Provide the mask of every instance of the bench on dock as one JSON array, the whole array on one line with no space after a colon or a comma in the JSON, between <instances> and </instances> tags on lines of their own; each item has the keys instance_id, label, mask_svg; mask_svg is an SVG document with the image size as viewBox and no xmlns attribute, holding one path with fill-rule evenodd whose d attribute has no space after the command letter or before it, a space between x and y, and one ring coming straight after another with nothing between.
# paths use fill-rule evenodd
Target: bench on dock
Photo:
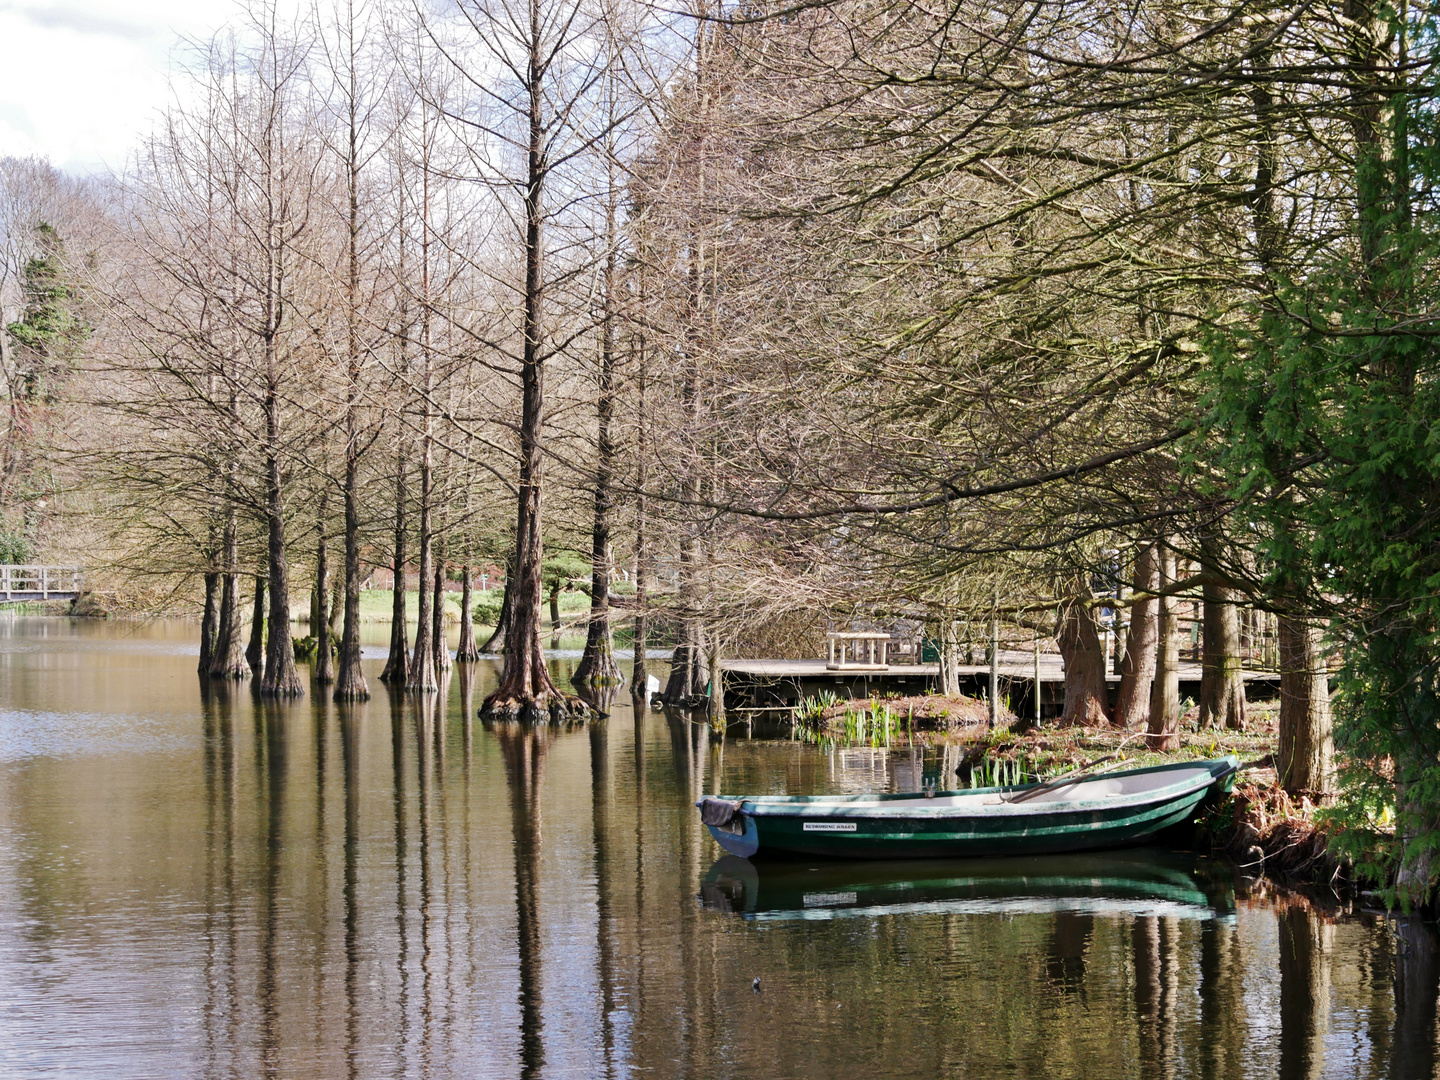
<instances>
[{"instance_id":1,"label":"bench on dock","mask_svg":"<svg viewBox=\"0 0 1440 1080\"><path fill-rule=\"evenodd\" d=\"M829 632L827 636L828 654L826 668L833 671L887 671L889 666L887 656L890 635L886 633L864 632Z\"/></svg>"}]
</instances>

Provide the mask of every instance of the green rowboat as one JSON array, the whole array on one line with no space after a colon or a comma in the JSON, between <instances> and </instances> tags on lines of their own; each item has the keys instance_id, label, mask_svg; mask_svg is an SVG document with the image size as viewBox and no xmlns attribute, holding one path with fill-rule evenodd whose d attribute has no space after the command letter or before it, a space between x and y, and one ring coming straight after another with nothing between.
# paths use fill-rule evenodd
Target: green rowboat
<instances>
[{"instance_id":1,"label":"green rowboat","mask_svg":"<svg viewBox=\"0 0 1440 1080\"><path fill-rule=\"evenodd\" d=\"M927 793L815 796L708 797L696 803L711 834L725 851L743 858L775 854L871 859L1050 854L1134 845L1191 818L1204 799L1229 791L1239 760L1229 757L1099 774L1079 774L1036 784Z\"/></svg>"}]
</instances>

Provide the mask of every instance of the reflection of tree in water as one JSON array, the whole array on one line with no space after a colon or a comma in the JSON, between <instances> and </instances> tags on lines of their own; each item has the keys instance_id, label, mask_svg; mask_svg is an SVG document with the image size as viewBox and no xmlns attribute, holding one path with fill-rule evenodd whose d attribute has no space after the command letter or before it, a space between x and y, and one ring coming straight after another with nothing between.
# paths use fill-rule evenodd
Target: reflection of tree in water
<instances>
[{"instance_id":1,"label":"reflection of tree in water","mask_svg":"<svg viewBox=\"0 0 1440 1080\"><path fill-rule=\"evenodd\" d=\"M360 827L360 731L365 713L364 703L339 705L342 770L345 801L342 893L345 960L345 1037L347 1076L358 1077L360 1038L359 984L361 957L359 891Z\"/></svg>"},{"instance_id":2,"label":"reflection of tree in water","mask_svg":"<svg viewBox=\"0 0 1440 1080\"><path fill-rule=\"evenodd\" d=\"M312 962L312 979L315 986L325 986L330 962L331 933L327 932L331 916L329 908L330 852L328 829L329 771L329 749L332 722L336 715L336 707L329 694L316 694L307 711L312 724L314 745L314 836L312 841L299 840L311 853L311 873L322 884L318 894L311 902L318 905L318 920L309 954ZM308 814L292 815L292 820L309 818ZM298 708L291 716L298 719ZM320 1011L327 1014L331 1011L326 1007ZM299 799L303 800L303 783Z\"/></svg>"},{"instance_id":3,"label":"reflection of tree in water","mask_svg":"<svg viewBox=\"0 0 1440 1080\"><path fill-rule=\"evenodd\" d=\"M448 700L449 671L437 666L438 693L411 695L409 700L414 711L417 779L418 887L417 915L419 919L421 978L420 1016L421 1022L421 1071L427 1071L431 1060L431 1039L434 1028L435 979L432 961L436 951L433 941L436 889L432 871L432 849L435 845L435 808L438 798L437 789L442 790L444 751L444 726L438 718L443 715L441 702ZM443 804L438 815L443 822ZM443 849L443 839L438 846Z\"/></svg>"},{"instance_id":4,"label":"reflection of tree in water","mask_svg":"<svg viewBox=\"0 0 1440 1080\"><path fill-rule=\"evenodd\" d=\"M693 801L699 798L702 792L709 739L709 726L688 711L666 708L664 714L671 743L672 757L676 776L682 786L687 801Z\"/></svg>"},{"instance_id":5,"label":"reflection of tree in water","mask_svg":"<svg viewBox=\"0 0 1440 1080\"><path fill-rule=\"evenodd\" d=\"M1047 975L1051 983L1067 994L1083 990L1087 951L1094 931L1094 916L1062 912L1054 916L1048 943L1046 962Z\"/></svg>"},{"instance_id":6,"label":"reflection of tree in water","mask_svg":"<svg viewBox=\"0 0 1440 1080\"><path fill-rule=\"evenodd\" d=\"M392 799L394 827L394 853L396 877L396 970L398 975L397 1016L399 1027L397 1034L397 1046L402 1062L408 1041L410 1008L408 892L408 841L406 795L407 767L405 710L406 694L403 689L393 687L388 690L391 727Z\"/></svg>"},{"instance_id":7,"label":"reflection of tree in water","mask_svg":"<svg viewBox=\"0 0 1440 1080\"><path fill-rule=\"evenodd\" d=\"M1178 964L1178 928L1171 917L1143 916L1135 919L1132 929L1132 943L1138 1044L1142 1075L1148 1077L1166 1075L1173 1064L1176 1047L1175 1035Z\"/></svg>"},{"instance_id":8,"label":"reflection of tree in water","mask_svg":"<svg viewBox=\"0 0 1440 1080\"><path fill-rule=\"evenodd\" d=\"M552 724L486 723L500 748L510 797L514 845L517 916L517 938L521 1016L521 1062L523 1077L537 1077L544 1065L540 921L538 908L542 829L542 791L545 762L555 731Z\"/></svg>"},{"instance_id":9,"label":"reflection of tree in water","mask_svg":"<svg viewBox=\"0 0 1440 1080\"><path fill-rule=\"evenodd\" d=\"M592 685L588 683L576 683L575 688L577 696L591 706L597 716L601 718L607 718L610 714L612 706L618 695L620 688L618 684L608 684Z\"/></svg>"},{"instance_id":10,"label":"reflection of tree in water","mask_svg":"<svg viewBox=\"0 0 1440 1080\"><path fill-rule=\"evenodd\" d=\"M1297 903L1278 913L1279 950L1280 1080L1309 1080L1320 1075L1324 1064L1324 1041L1329 1028L1331 987L1331 954L1334 937L1334 925L1304 903Z\"/></svg>"},{"instance_id":11,"label":"reflection of tree in water","mask_svg":"<svg viewBox=\"0 0 1440 1080\"><path fill-rule=\"evenodd\" d=\"M1435 1024L1440 993L1440 939L1435 928L1417 916L1391 919L1395 945L1393 978L1395 1018L1390 1076L1394 1080L1435 1076L1436 1072Z\"/></svg>"},{"instance_id":12,"label":"reflection of tree in water","mask_svg":"<svg viewBox=\"0 0 1440 1080\"><path fill-rule=\"evenodd\" d=\"M615 883L616 861L611 850L610 815L611 791L609 764L609 705L614 699L617 686L579 687L582 696L596 711L596 717L588 726L591 771L593 839L596 885L598 964L598 978L601 994L601 1021L602 1047L607 1074L615 1075L616 946Z\"/></svg>"},{"instance_id":13,"label":"reflection of tree in water","mask_svg":"<svg viewBox=\"0 0 1440 1080\"><path fill-rule=\"evenodd\" d=\"M236 756L234 722L234 689L229 682L217 685L205 680L201 686L204 757L203 769L206 798L205 954L203 975L205 986L204 1024L208 1075L219 1075L222 1055L234 1060L238 1043L239 1019L236 953L238 930L235 904L236 886L235 843L236 819Z\"/></svg>"},{"instance_id":14,"label":"reflection of tree in water","mask_svg":"<svg viewBox=\"0 0 1440 1080\"><path fill-rule=\"evenodd\" d=\"M264 738L256 745L264 750L257 754L257 767L262 770L262 779L256 792L263 805L261 815L265 823L264 856L262 862L262 918L260 971L257 995L261 1020L260 1046L264 1073L277 1076L280 1068L281 1037L280 966L287 959L281 946L282 914L281 880L284 848L284 823L287 789L289 713L298 706L272 698L262 698L256 708L256 717Z\"/></svg>"},{"instance_id":15,"label":"reflection of tree in water","mask_svg":"<svg viewBox=\"0 0 1440 1080\"><path fill-rule=\"evenodd\" d=\"M1245 1015L1243 1000L1243 981L1244 961L1240 948L1240 940L1233 924L1222 919L1206 919L1199 928L1199 969L1200 1029L1204 1034L1200 1048L1201 1076L1204 1080L1216 1080L1220 1077L1237 1075L1245 1059L1245 1027L1237 1020Z\"/></svg>"},{"instance_id":16,"label":"reflection of tree in water","mask_svg":"<svg viewBox=\"0 0 1440 1080\"><path fill-rule=\"evenodd\" d=\"M473 664L468 662L457 665L457 677L460 694L460 711L462 726L462 741L464 760L464 774L466 779L467 809L470 774L473 761L473 721L475 716L474 695L476 676Z\"/></svg>"},{"instance_id":17,"label":"reflection of tree in water","mask_svg":"<svg viewBox=\"0 0 1440 1080\"><path fill-rule=\"evenodd\" d=\"M449 936L449 908L444 902L452 877L446 840L445 773L447 699L444 692L448 676L440 675L441 693L417 695L398 688L388 689L391 754L390 802L393 834L394 902L396 996L393 1008L385 1011L395 1019L394 1053L397 1070L417 1069L423 1075L435 1067L435 1059L448 1049L441 1017L450 998L453 948ZM365 956L353 956L350 962L362 966ZM356 726L351 734L358 741L362 727ZM358 816L360 791L354 792ZM363 950L365 938L359 937L356 945Z\"/></svg>"}]
</instances>

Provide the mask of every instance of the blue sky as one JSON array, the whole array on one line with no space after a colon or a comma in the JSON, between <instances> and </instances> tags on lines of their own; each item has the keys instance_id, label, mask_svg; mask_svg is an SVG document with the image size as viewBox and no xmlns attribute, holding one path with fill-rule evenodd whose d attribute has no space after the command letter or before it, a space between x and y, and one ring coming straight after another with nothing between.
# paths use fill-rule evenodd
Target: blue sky
<instances>
[{"instance_id":1,"label":"blue sky","mask_svg":"<svg viewBox=\"0 0 1440 1080\"><path fill-rule=\"evenodd\" d=\"M184 56L179 44L181 36L207 37L231 18L237 9L233 0L0 0L0 156L42 156L70 173L85 174L123 168L128 154L170 99L168 76L171 66Z\"/></svg>"}]
</instances>

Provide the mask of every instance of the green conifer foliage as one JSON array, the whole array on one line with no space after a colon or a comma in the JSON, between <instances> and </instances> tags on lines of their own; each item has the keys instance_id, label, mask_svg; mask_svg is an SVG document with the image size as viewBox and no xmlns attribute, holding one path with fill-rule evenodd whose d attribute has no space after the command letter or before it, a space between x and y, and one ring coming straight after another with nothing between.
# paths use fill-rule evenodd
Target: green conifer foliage
<instances>
[{"instance_id":1,"label":"green conifer foliage","mask_svg":"<svg viewBox=\"0 0 1440 1080\"><path fill-rule=\"evenodd\" d=\"M1327 611L1344 664L1335 705L1337 745L1343 753L1337 841L1373 876L1394 882L1393 894L1405 907L1431 902L1440 883L1440 320L1433 312L1440 285L1440 155L1434 109L1427 96L1410 97L1399 80L1380 95L1378 138L1360 148L1351 182L1354 217L1298 280L1274 280L1272 294L1244 319L1232 319L1211 335L1202 445L1194 456L1240 504L1240 516L1257 527L1274 595L1295 597L1299 611ZM1430 23L1405 28L1433 57L1415 68L1416 83L1433 80L1436 35Z\"/></svg>"}]
</instances>

